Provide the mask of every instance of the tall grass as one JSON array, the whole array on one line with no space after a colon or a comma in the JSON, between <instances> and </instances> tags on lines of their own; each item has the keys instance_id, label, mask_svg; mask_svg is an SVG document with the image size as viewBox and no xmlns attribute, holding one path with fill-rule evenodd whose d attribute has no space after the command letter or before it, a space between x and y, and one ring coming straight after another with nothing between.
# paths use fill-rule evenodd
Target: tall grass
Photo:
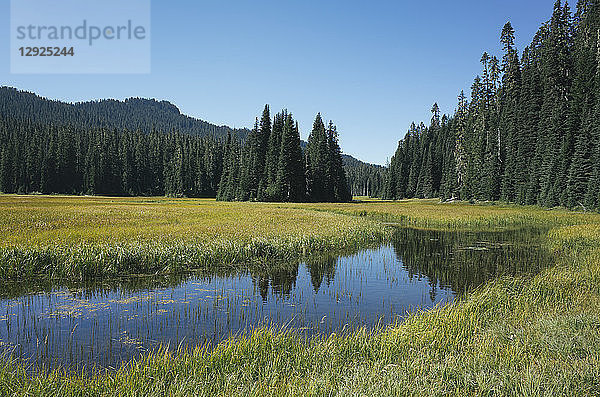
<instances>
[{"instance_id":1,"label":"tall grass","mask_svg":"<svg viewBox=\"0 0 600 397\"><path fill-rule=\"evenodd\" d=\"M379 242L389 236L390 230L373 221L275 204L243 203L218 203L213 200L123 199L71 197L0 196L0 279L16 279L40 275L55 278L87 279L95 277L137 273L172 273L196 269L208 269L216 267L241 266L248 263L275 266L280 261L288 261L304 255L329 251L344 251Z\"/></svg>"},{"instance_id":2,"label":"tall grass","mask_svg":"<svg viewBox=\"0 0 600 397\"><path fill-rule=\"evenodd\" d=\"M502 278L484 285L464 299L429 311L411 314L406 320L377 330L358 329L341 334L305 339L288 330L263 328L244 338L233 338L210 350L202 347L174 352L160 351L131 362L114 372L89 374L66 374L58 370L42 376L30 376L19 362L4 360L0 365L0 395L148 395L152 396L223 395L509 395L555 396L600 395L600 220L599 216L525 208L519 216L519 207L455 206L433 207L434 203L380 203L353 206L300 206L331 211L360 211L383 214L389 209L391 218L406 215L425 228L426 216L431 216L431 227L503 226L526 220L557 226L551 230L545 243L557 256L557 265L531 277ZM452 212L469 212L463 224ZM508 219L498 218L498 211L505 211ZM410 215L411 208L418 214Z\"/></svg>"}]
</instances>

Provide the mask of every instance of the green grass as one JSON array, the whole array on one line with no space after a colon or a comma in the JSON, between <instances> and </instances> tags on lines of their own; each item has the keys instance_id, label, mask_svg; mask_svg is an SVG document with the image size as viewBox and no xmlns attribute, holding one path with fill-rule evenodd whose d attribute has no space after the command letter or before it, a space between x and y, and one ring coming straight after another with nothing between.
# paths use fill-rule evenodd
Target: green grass
<instances>
[{"instance_id":1,"label":"green grass","mask_svg":"<svg viewBox=\"0 0 600 397\"><path fill-rule=\"evenodd\" d=\"M294 259L307 254L330 251L344 251L379 242L388 236L389 230L374 221L277 204L249 203L219 203L212 200L113 198L18 196L0 196L0 279L19 279L39 274L51 278L89 279L94 277L138 273L170 273L214 267L239 266L250 263L273 266L275 262Z\"/></svg>"},{"instance_id":2,"label":"green grass","mask_svg":"<svg viewBox=\"0 0 600 397\"><path fill-rule=\"evenodd\" d=\"M497 205L437 204L432 201L407 201L398 203L376 202L348 204L265 205L204 203L199 205L235 208L242 212L263 211L309 217L319 214L360 229L378 219L429 228L459 229L504 227L510 225L535 224L551 227L546 244L556 254L556 265L530 277L504 278L490 282L460 301L422 313L413 313L406 321L373 331L357 330L341 335L304 339L287 330L260 329L249 337L230 340L211 350L200 347L187 351L155 353L127 364L117 371L92 375L55 373L31 378L18 361L5 360L0 366L0 395L178 395L416 395L548 395L600 395L600 215L580 214L559 210L546 211L538 208ZM195 201L177 201L172 204L155 204L188 209ZM270 238L287 238L286 228L273 231ZM15 244L26 231L19 229L11 231ZM128 231L127 238L133 239L150 231ZM100 199L105 209L95 209L104 214L114 205ZM331 225L322 224L317 233L324 237ZM124 206L129 208L148 204L133 204L126 200ZM244 238L255 238L250 229ZM41 203L47 200L72 200L36 198ZM43 215L52 219L52 210ZM361 215L354 218L344 214Z\"/></svg>"},{"instance_id":3,"label":"green grass","mask_svg":"<svg viewBox=\"0 0 600 397\"><path fill-rule=\"evenodd\" d=\"M441 203L437 200L416 200L391 201L373 200L343 204L306 204L301 207L317 210L357 216L379 221L392 223L404 226L411 226L432 229L454 230L467 229L485 230L503 227L538 226L548 226L596 223L600 222L600 215L596 213L579 213L558 209L545 209L535 206L523 206L508 204L490 203L475 205L460 202L452 203Z\"/></svg>"}]
</instances>

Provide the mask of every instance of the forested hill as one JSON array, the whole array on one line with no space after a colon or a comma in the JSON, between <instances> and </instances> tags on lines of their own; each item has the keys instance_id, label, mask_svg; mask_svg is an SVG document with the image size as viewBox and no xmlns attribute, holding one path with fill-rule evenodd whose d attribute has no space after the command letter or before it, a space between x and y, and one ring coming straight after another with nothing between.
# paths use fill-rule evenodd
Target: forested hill
<instances>
[{"instance_id":1,"label":"forested hill","mask_svg":"<svg viewBox=\"0 0 600 397\"><path fill-rule=\"evenodd\" d=\"M122 101L110 99L95 101L81 102L72 104L43 98L33 93L22 91L9 87L0 87L0 117L22 120L37 124L68 125L72 127L87 128L102 128L137 131L148 133L154 129L165 132L177 131L193 135L225 138L229 132L243 139L250 131L246 129L233 129L227 126L218 126L205 121L181 114L178 108L168 101L158 101L153 99L131 98Z\"/></svg>"},{"instance_id":2,"label":"forested hill","mask_svg":"<svg viewBox=\"0 0 600 397\"><path fill-rule=\"evenodd\" d=\"M247 140L251 131L247 129L234 130L226 126L218 126L181 114L176 106L166 101L132 98L124 101L108 100L84 102L72 104L43 98L35 94L7 87L0 87L0 191L7 193L21 192L127 195L166 195L200 197L215 197L219 189L223 167L226 136L236 136L241 145ZM348 178L349 189L356 195L375 195L381 192L383 169L360 161L348 155L342 155L344 168ZM306 150L308 142L301 142L302 149Z\"/></svg>"},{"instance_id":3,"label":"forested hill","mask_svg":"<svg viewBox=\"0 0 600 397\"><path fill-rule=\"evenodd\" d=\"M383 191L386 169L385 167L379 165L367 163L359 160L349 155L342 155L344 167L351 192L353 196L381 197L383 195Z\"/></svg>"},{"instance_id":4,"label":"forested hill","mask_svg":"<svg viewBox=\"0 0 600 397\"><path fill-rule=\"evenodd\" d=\"M250 130L245 128L236 129L226 126L220 126L182 114L176 105L164 100L158 101L154 99L130 98L123 101L111 99L82 102L72 104L56 100L50 100L33 93L10 87L2 86L0 90L0 117L24 120L37 124L70 125L75 125L82 128L115 128L120 130L124 129L135 131L149 132L153 129L165 132L175 131L201 136L208 135L225 138L229 132L243 139L247 136ZM365 163L349 155L343 154L344 164L350 168L365 167L381 167ZM307 143L302 140L302 149L306 148Z\"/></svg>"},{"instance_id":5,"label":"forested hill","mask_svg":"<svg viewBox=\"0 0 600 397\"><path fill-rule=\"evenodd\" d=\"M515 47L515 32L508 22L498 36L504 48L500 59L485 52L481 58L482 70L472 84L470 98L460 92L455 115L440 117L438 106L434 105L430 124L413 124L392 158L384 189L384 198L432 197L455 198L466 200L499 200L552 207L557 205L590 209L600 207L600 0L579 0L575 11L559 0L555 3L552 18L541 26L530 45L520 51Z\"/></svg>"},{"instance_id":6,"label":"forested hill","mask_svg":"<svg viewBox=\"0 0 600 397\"><path fill-rule=\"evenodd\" d=\"M384 184L386 168L382 166L365 162L347 154L342 154L342 158L343 164L350 190L353 196L381 197L384 193ZM302 150L306 150L308 143L305 141L301 141L301 146Z\"/></svg>"}]
</instances>

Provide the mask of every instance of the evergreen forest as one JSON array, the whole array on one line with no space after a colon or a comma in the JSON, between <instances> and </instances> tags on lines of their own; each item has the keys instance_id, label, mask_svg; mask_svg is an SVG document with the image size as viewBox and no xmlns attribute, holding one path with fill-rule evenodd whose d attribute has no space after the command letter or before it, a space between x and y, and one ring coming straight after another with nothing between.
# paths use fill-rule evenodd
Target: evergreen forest
<instances>
[{"instance_id":1,"label":"evergreen forest","mask_svg":"<svg viewBox=\"0 0 600 397\"><path fill-rule=\"evenodd\" d=\"M181 115L176 107L167 102L131 98L123 102L113 100L73 104L47 100L32 94L8 88L0 88L0 191L7 193L77 194L131 196L215 197L227 201L350 201L351 197L336 127L330 122L326 128L319 114L307 143L301 141L298 126L290 113L284 110L271 118L268 106L252 131L220 127ZM372 167L347 156L353 167Z\"/></svg>"},{"instance_id":2,"label":"evergreen forest","mask_svg":"<svg viewBox=\"0 0 600 397\"><path fill-rule=\"evenodd\" d=\"M499 36L504 50L500 59L485 52L481 58L482 71L473 81L470 98L461 91L455 114L441 117L438 105L434 103L430 125L413 123L391 160L383 188L383 197L390 199L417 198L433 198L490 201L500 200L522 204L536 204L548 207L561 206L588 209L599 208L600 202L600 5L598 1L580 0L574 12L559 0L555 4L551 19L540 27L532 42L520 54L515 45L515 32L510 23L506 23Z\"/></svg>"}]
</instances>

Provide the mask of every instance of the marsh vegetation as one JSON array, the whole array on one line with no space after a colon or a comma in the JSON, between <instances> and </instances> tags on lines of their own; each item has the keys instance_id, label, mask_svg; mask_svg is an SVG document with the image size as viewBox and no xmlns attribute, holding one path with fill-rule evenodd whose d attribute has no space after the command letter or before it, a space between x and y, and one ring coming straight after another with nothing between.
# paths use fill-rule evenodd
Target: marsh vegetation
<instances>
[{"instance_id":1,"label":"marsh vegetation","mask_svg":"<svg viewBox=\"0 0 600 397\"><path fill-rule=\"evenodd\" d=\"M0 304L0 341L8 358L0 369L0 389L9 394L164 395L215 394L364 393L387 394L591 394L598 392L600 272L600 215L502 205L440 204L434 201L368 202L337 204L289 204L217 203L211 200L127 199L2 196L3 217L3 280ZM154 266L158 262L128 261L110 254L133 244L169 250L170 245L210 244L216 238L229 253L203 262L179 253L171 259L179 266ZM31 255L44 250L70 253L53 257L52 266L15 270L11 254ZM104 258L92 268L69 266L69 259L90 251Z\"/></svg>"},{"instance_id":2,"label":"marsh vegetation","mask_svg":"<svg viewBox=\"0 0 600 397\"><path fill-rule=\"evenodd\" d=\"M4 286L4 298L0 302L6 309L0 318L0 340L4 341L2 349L32 363L32 369L65 368L95 370L118 367L125 362L151 351L216 344L234 335L240 337L264 326L281 327L307 337L350 331L360 327L379 328L399 320L414 310L431 308L465 295L469 291L495 277L537 272L550 263L550 256L540 245L541 234L538 230L520 229L480 233L430 231L398 227L390 241L378 247L343 256L314 254L296 262L283 263L273 268L257 268L253 266L222 272L211 269L205 271L172 276L131 276L113 280L98 280L86 283L36 285L29 282Z\"/></svg>"}]
</instances>

